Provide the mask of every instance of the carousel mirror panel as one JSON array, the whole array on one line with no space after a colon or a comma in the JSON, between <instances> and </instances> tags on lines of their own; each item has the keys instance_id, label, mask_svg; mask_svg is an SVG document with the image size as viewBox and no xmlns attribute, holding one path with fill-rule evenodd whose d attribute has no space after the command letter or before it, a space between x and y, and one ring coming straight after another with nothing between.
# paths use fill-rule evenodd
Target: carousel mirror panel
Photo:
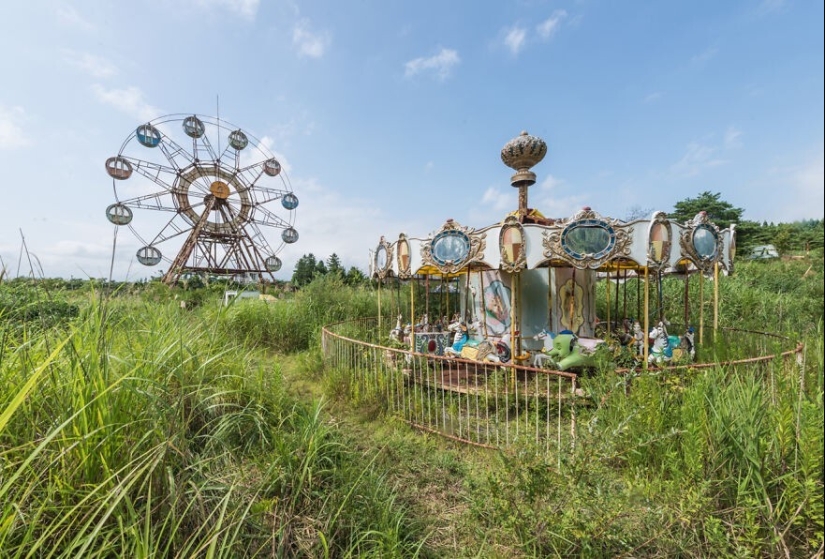
<instances>
[{"instance_id":1,"label":"carousel mirror panel","mask_svg":"<svg viewBox=\"0 0 825 559\"><path fill-rule=\"evenodd\" d=\"M709 225L703 224L694 229L692 237L692 242L694 249L699 257L704 260L713 260L717 253L717 234Z\"/></svg>"},{"instance_id":2,"label":"carousel mirror panel","mask_svg":"<svg viewBox=\"0 0 825 559\"><path fill-rule=\"evenodd\" d=\"M563 250L574 259L581 260L589 256L595 260L603 258L611 251L615 243L616 237L613 228L605 222L600 220L585 220L570 225L562 232L561 241Z\"/></svg>"},{"instance_id":3,"label":"carousel mirror panel","mask_svg":"<svg viewBox=\"0 0 825 559\"><path fill-rule=\"evenodd\" d=\"M448 230L440 233L433 239L431 252L433 260L439 265L444 266L449 264L456 265L464 262L469 254L470 250L470 239L466 233L456 230Z\"/></svg>"},{"instance_id":4,"label":"carousel mirror panel","mask_svg":"<svg viewBox=\"0 0 825 559\"><path fill-rule=\"evenodd\" d=\"M391 259L391 245L382 237L376 249L374 257L374 264L375 274L380 278L385 278L390 267Z\"/></svg>"}]
</instances>

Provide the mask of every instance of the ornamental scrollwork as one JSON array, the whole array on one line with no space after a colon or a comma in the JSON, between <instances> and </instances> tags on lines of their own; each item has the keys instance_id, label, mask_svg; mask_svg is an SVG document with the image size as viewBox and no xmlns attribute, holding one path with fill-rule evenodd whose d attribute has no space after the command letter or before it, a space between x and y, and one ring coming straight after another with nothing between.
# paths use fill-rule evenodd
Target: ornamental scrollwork
<instances>
[{"instance_id":1,"label":"ornamental scrollwork","mask_svg":"<svg viewBox=\"0 0 825 559\"><path fill-rule=\"evenodd\" d=\"M380 240L375 252L374 259L374 268L376 276L380 279L385 279L390 271L393 254L393 249L391 244L386 240L384 236L381 236Z\"/></svg>"},{"instance_id":2,"label":"ornamental scrollwork","mask_svg":"<svg viewBox=\"0 0 825 559\"><path fill-rule=\"evenodd\" d=\"M562 260L579 269L597 269L610 260L629 257L632 250L632 239L633 227L625 226L617 219L608 219L587 207L575 214L563 227L543 232L542 238L543 254L545 258Z\"/></svg>"},{"instance_id":3,"label":"ornamental scrollwork","mask_svg":"<svg viewBox=\"0 0 825 559\"><path fill-rule=\"evenodd\" d=\"M710 271L715 263L719 261L724 249L722 236L718 227L709 220L706 211L701 211L693 219L686 222L685 227L680 236L680 248L698 268L704 272Z\"/></svg>"},{"instance_id":4,"label":"ornamental scrollwork","mask_svg":"<svg viewBox=\"0 0 825 559\"><path fill-rule=\"evenodd\" d=\"M471 227L462 226L450 219L445 223L443 227L421 246L421 253L423 264L433 266L443 273L455 273L473 262L482 260L483 254L486 247L486 233L477 234Z\"/></svg>"}]
</instances>

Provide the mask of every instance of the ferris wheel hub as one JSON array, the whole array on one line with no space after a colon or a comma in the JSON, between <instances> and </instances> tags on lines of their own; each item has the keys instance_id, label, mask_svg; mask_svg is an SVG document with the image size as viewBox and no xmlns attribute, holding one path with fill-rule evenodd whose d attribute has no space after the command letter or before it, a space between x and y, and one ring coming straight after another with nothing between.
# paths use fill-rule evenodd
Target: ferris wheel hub
<instances>
[{"instance_id":1,"label":"ferris wheel hub","mask_svg":"<svg viewBox=\"0 0 825 559\"><path fill-rule=\"evenodd\" d=\"M229 186L224 182L219 180L215 180L210 186L210 191L213 196L218 199L225 200L229 197L230 193Z\"/></svg>"}]
</instances>

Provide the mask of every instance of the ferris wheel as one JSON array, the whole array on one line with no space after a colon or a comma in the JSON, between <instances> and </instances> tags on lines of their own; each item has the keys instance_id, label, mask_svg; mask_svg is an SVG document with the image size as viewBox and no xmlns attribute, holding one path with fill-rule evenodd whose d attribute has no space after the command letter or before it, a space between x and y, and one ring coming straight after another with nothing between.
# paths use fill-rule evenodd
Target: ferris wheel
<instances>
[{"instance_id":1,"label":"ferris wheel","mask_svg":"<svg viewBox=\"0 0 825 559\"><path fill-rule=\"evenodd\" d=\"M164 260L169 264L162 281L169 284L177 282L183 273L201 273L234 276L267 275L272 279L283 263L277 255L284 246L298 241L298 233L294 226L298 198L293 192L281 164L261 142L243 130L217 118L198 115L168 115L140 125L125 140L117 155L106 159L105 168L111 178L116 202L106 208L106 217L115 225L128 227L141 244L135 255L139 263L154 267ZM268 240L272 230L280 230L280 242L274 250Z\"/></svg>"}]
</instances>

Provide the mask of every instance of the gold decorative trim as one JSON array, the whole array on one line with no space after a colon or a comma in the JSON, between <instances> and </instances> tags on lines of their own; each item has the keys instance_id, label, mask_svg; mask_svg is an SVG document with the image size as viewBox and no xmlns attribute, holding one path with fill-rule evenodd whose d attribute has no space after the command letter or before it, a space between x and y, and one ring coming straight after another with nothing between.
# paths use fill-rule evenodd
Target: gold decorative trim
<instances>
[{"instance_id":1,"label":"gold decorative trim","mask_svg":"<svg viewBox=\"0 0 825 559\"><path fill-rule=\"evenodd\" d=\"M397 242L396 243L397 248L396 255L397 259L398 277L401 279L408 279L412 276L411 269L411 248L410 243L407 237L404 233L401 233ZM403 260L406 254L406 264ZM407 250L403 250L405 246Z\"/></svg>"},{"instance_id":2,"label":"gold decorative trim","mask_svg":"<svg viewBox=\"0 0 825 559\"><path fill-rule=\"evenodd\" d=\"M724 248L723 239L719 227L710 221L705 211L700 211L693 219L686 222L685 227L680 236L680 247L683 254L687 255L692 262L702 271L706 273L712 270L714 263L722 262L722 256ZM704 257L697 253L693 240L694 234L698 229L705 229L710 231L715 234L716 245L713 257Z\"/></svg>"},{"instance_id":3,"label":"gold decorative trim","mask_svg":"<svg viewBox=\"0 0 825 559\"><path fill-rule=\"evenodd\" d=\"M501 270L512 273L522 270L527 267L526 254L526 238L524 229L516 216L511 215L506 218L499 235L499 246L501 262ZM514 246L508 247L505 241L505 237L508 231L517 230L521 240L520 246L516 247ZM513 259L513 253L517 253Z\"/></svg>"},{"instance_id":4,"label":"gold decorative trim","mask_svg":"<svg viewBox=\"0 0 825 559\"><path fill-rule=\"evenodd\" d=\"M474 262L481 261L486 245L486 233L475 233L474 229L466 226L462 226L449 218L443 226L426 241L421 245L421 254L423 263L434 267L446 274L455 273ZM433 243L445 234L450 234L450 232L460 235L466 236L468 243L468 252L461 260L452 260L448 259L441 262L432 254Z\"/></svg>"},{"instance_id":5,"label":"gold decorative trim","mask_svg":"<svg viewBox=\"0 0 825 559\"><path fill-rule=\"evenodd\" d=\"M650 268L661 270L668 267L670 259L673 242L673 234L671 224L664 212L656 212L652 220L648 231L647 252L647 263ZM657 261L653 256L654 246L651 237L653 230L656 225L661 225L666 229L668 238L667 241L662 241L661 254L661 260Z\"/></svg>"},{"instance_id":6,"label":"gold decorative trim","mask_svg":"<svg viewBox=\"0 0 825 559\"><path fill-rule=\"evenodd\" d=\"M542 235L543 256L548 259L558 259L566 262L579 269L597 269L610 260L629 257L632 251L632 239L633 227L625 225L618 219L608 219L587 207L575 214L563 227L544 231ZM565 249L564 242L565 233L579 227L584 227L589 225L601 227L607 230L612 236L612 243L603 250L596 253L582 253L576 257Z\"/></svg>"},{"instance_id":7,"label":"gold decorative trim","mask_svg":"<svg viewBox=\"0 0 825 559\"><path fill-rule=\"evenodd\" d=\"M391 266L393 255L393 249L391 244L387 242L384 236L381 237L375 253L374 258L375 274L380 279L384 279L391 270ZM379 251L382 247L386 253L386 260L383 268L379 270L377 260Z\"/></svg>"}]
</instances>

